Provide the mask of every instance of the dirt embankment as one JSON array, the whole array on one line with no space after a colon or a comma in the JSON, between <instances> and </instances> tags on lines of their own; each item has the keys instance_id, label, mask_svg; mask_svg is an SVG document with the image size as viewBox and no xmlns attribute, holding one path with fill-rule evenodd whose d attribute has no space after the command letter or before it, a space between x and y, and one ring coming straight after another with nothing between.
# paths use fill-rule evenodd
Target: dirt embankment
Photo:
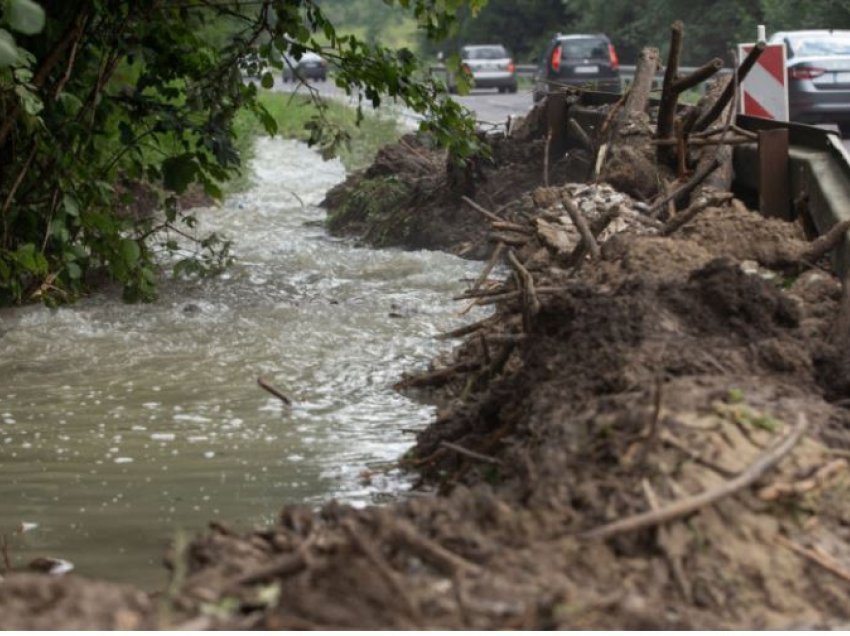
<instances>
[{"instance_id":1,"label":"dirt embankment","mask_svg":"<svg viewBox=\"0 0 850 636\"><path fill-rule=\"evenodd\" d=\"M841 300L841 284L827 271L806 262L810 246L797 224L765 219L725 196L681 226L646 215L646 207L603 184L540 186L539 161L528 169L528 186L503 203L477 189L476 198L496 219L454 201L460 225L478 234L463 239L504 256L509 276L484 276L464 295L463 302L494 306L493 316L454 334L460 342L450 365L402 380L400 387L440 399L440 413L401 462L439 495L414 496L390 506L356 509L331 503L317 512L290 506L273 527L241 536L219 523L171 559L176 576L172 591L159 601L158 625L203 628L682 629L839 627L850 623L850 441L847 384L833 369L844 367L832 330ZM36 612L38 601L15 605L30 580L14 575L0 585L0 611ZM410 198L401 216L427 215L451 200L447 194ZM154 609L134 609L139 626L154 618ZM424 172L408 188L428 182Z\"/></svg>"}]
</instances>

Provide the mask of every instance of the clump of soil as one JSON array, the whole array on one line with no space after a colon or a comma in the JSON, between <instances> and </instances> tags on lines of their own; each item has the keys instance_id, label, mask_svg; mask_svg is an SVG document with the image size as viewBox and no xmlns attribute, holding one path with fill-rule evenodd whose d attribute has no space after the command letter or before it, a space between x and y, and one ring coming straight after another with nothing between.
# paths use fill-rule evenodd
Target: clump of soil
<instances>
[{"instance_id":1,"label":"clump of soil","mask_svg":"<svg viewBox=\"0 0 850 636\"><path fill-rule=\"evenodd\" d=\"M523 126L510 135L499 133L481 137L488 149L488 154L471 160L467 169L470 178L465 181L473 190L452 183L445 151L436 147L426 135L410 134L379 152L372 166L351 176L343 183L330 190L322 204L328 211L328 228L331 233L357 237L367 244L378 247L396 246L411 249L437 249L474 259L484 259L490 250L481 214L462 202L463 195L471 195L495 209L511 203L524 193L542 184L544 177L544 141L530 137L538 132ZM564 183L576 176L560 164L552 167L550 175L554 183ZM529 118L539 117L542 111L539 107Z\"/></svg>"},{"instance_id":2,"label":"clump of soil","mask_svg":"<svg viewBox=\"0 0 850 636\"><path fill-rule=\"evenodd\" d=\"M158 624L155 605L147 595L129 586L86 580L71 576L58 578L47 575L27 574L14 574L0 579L0 627L5 630L50 630L60 628L64 630L129 630L154 629Z\"/></svg>"}]
</instances>

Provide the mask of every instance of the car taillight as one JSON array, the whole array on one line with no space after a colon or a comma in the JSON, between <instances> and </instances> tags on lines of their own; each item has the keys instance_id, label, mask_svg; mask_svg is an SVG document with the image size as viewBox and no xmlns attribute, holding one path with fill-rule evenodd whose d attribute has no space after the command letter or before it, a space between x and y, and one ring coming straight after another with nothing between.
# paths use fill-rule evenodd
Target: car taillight
<instances>
[{"instance_id":1,"label":"car taillight","mask_svg":"<svg viewBox=\"0 0 850 636\"><path fill-rule=\"evenodd\" d=\"M511 60L510 60L507 65L507 71L511 73L515 73L516 67L515 63Z\"/></svg>"},{"instance_id":2,"label":"car taillight","mask_svg":"<svg viewBox=\"0 0 850 636\"><path fill-rule=\"evenodd\" d=\"M813 79L819 77L825 73L827 69L815 67L805 67L800 66L796 67L792 67L788 69L788 75L790 79L803 80Z\"/></svg>"},{"instance_id":3,"label":"car taillight","mask_svg":"<svg viewBox=\"0 0 850 636\"><path fill-rule=\"evenodd\" d=\"M553 51L551 58L551 66L553 71L558 72L560 68L562 56L562 53L560 45L557 45Z\"/></svg>"},{"instance_id":4,"label":"car taillight","mask_svg":"<svg viewBox=\"0 0 850 636\"><path fill-rule=\"evenodd\" d=\"M618 56L614 47L612 44L609 44L609 51L611 66L612 70L619 70L619 61Z\"/></svg>"}]
</instances>

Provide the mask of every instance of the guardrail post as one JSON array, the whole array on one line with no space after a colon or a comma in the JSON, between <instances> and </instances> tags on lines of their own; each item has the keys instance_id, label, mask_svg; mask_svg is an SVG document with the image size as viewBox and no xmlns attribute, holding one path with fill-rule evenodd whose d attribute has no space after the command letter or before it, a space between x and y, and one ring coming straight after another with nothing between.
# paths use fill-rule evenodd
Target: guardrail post
<instances>
[{"instance_id":1,"label":"guardrail post","mask_svg":"<svg viewBox=\"0 0 850 636\"><path fill-rule=\"evenodd\" d=\"M769 217L778 217L788 221L792 220L791 200L789 186L790 179L789 170L789 134L787 128L777 128L758 131L758 175L759 207L762 214Z\"/></svg>"}]
</instances>

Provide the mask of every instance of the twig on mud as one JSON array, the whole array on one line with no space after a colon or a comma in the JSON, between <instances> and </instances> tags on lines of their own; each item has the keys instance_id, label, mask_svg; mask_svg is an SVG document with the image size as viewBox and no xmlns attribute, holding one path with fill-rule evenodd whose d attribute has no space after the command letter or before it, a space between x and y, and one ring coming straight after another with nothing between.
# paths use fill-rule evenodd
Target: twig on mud
<instances>
[{"instance_id":1,"label":"twig on mud","mask_svg":"<svg viewBox=\"0 0 850 636\"><path fill-rule=\"evenodd\" d=\"M730 193L718 193L706 198L701 198L686 210L675 216L663 226L660 232L661 236L669 236L691 221L704 210L713 205L720 205L732 199L734 195Z\"/></svg>"},{"instance_id":2,"label":"twig on mud","mask_svg":"<svg viewBox=\"0 0 850 636\"><path fill-rule=\"evenodd\" d=\"M567 124L569 130L582 147L585 150L592 154L596 151L590 137L583 127L578 122L575 118L569 117Z\"/></svg>"},{"instance_id":3,"label":"twig on mud","mask_svg":"<svg viewBox=\"0 0 850 636\"><path fill-rule=\"evenodd\" d=\"M789 549L799 555L819 565L826 570L847 582L850 582L850 570L848 570L839 563L830 555L819 549L809 549L789 540L781 535L776 535L774 541L780 545Z\"/></svg>"},{"instance_id":4,"label":"twig on mud","mask_svg":"<svg viewBox=\"0 0 850 636\"><path fill-rule=\"evenodd\" d=\"M446 441L441 441L440 445L447 449L476 460L493 465L500 465L503 463L499 459L473 451L459 445Z\"/></svg>"},{"instance_id":5,"label":"twig on mud","mask_svg":"<svg viewBox=\"0 0 850 636\"><path fill-rule=\"evenodd\" d=\"M423 536L408 522L400 520L395 520L392 536L395 540L424 560L429 562L444 572L453 575L458 572L468 571L466 572L476 573L482 571L479 566L448 550L434 541Z\"/></svg>"},{"instance_id":6,"label":"twig on mud","mask_svg":"<svg viewBox=\"0 0 850 636\"><path fill-rule=\"evenodd\" d=\"M795 482L777 482L769 485L759 490L757 496L764 501L773 501L782 497L804 494L825 485L838 474L849 468L846 459L836 459L823 466L813 475L807 479Z\"/></svg>"},{"instance_id":7,"label":"twig on mud","mask_svg":"<svg viewBox=\"0 0 850 636\"><path fill-rule=\"evenodd\" d=\"M476 202L470 198L465 195L461 197L464 202L468 205L475 210L479 212L492 221L503 221L502 217L499 217Z\"/></svg>"},{"instance_id":8,"label":"twig on mud","mask_svg":"<svg viewBox=\"0 0 850 636\"><path fill-rule=\"evenodd\" d=\"M658 529L658 545L664 553L677 584L686 602L691 603L693 599L692 587L685 573L682 561L682 556L675 553L671 547L672 543L669 529L661 525ZM644 493L651 510L656 511L661 508L657 495L648 479L645 478L641 481Z\"/></svg>"},{"instance_id":9,"label":"twig on mud","mask_svg":"<svg viewBox=\"0 0 850 636\"><path fill-rule=\"evenodd\" d=\"M284 578L297 574L307 568L308 562L305 554L300 550L295 553L291 553L273 560L269 564L255 570L247 573L237 578L234 583L235 586L244 585L248 585L265 581L270 579L279 577Z\"/></svg>"},{"instance_id":10,"label":"twig on mud","mask_svg":"<svg viewBox=\"0 0 850 636\"><path fill-rule=\"evenodd\" d=\"M598 260L601 254L600 249L586 221L574 201L564 195L561 199L562 205L567 212L579 233L586 248L593 260Z\"/></svg>"},{"instance_id":11,"label":"twig on mud","mask_svg":"<svg viewBox=\"0 0 850 636\"><path fill-rule=\"evenodd\" d=\"M376 569L394 594L398 595L402 600L410 616L420 629L423 627L422 613L419 604L408 592L396 574L377 549L361 536L354 527L351 521L344 521L341 525L351 540L357 548Z\"/></svg>"},{"instance_id":12,"label":"twig on mud","mask_svg":"<svg viewBox=\"0 0 850 636\"><path fill-rule=\"evenodd\" d=\"M642 513L606 524L581 534L581 538L589 540L600 540L609 538L618 534L640 530L678 519L736 493L753 484L767 471L775 465L796 446L808 429L808 419L801 412L797 424L783 439L760 455L754 463L735 478L727 481L718 487L678 501L659 510Z\"/></svg>"},{"instance_id":13,"label":"twig on mud","mask_svg":"<svg viewBox=\"0 0 850 636\"><path fill-rule=\"evenodd\" d=\"M479 333L479 343L481 347L485 367L491 365L491 357L489 345L486 337L483 333Z\"/></svg>"},{"instance_id":14,"label":"twig on mud","mask_svg":"<svg viewBox=\"0 0 850 636\"><path fill-rule=\"evenodd\" d=\"M666 206L669 201L677 199L688 194L703 182L715 169L721 165L721 161L719 157L715 156L712 161L707 163L695 172L689 181L682 185L652 204L648 212L653 217Z\"/></svg>"},{"instance_id":15,"label":"twig on mud","mask_svg":"<svg viewBox=\"0 0 850 636\"><path fill-rule=\"evenodd\" d=\"M495 322L493 317L489 317L479 321L459 328L452 331L437 335L436 338L440 340L459 338L466 336Z\"/></svg>"},{"instance_id":16,"label":"twig on mud","mask_svg":"<svg viewBox=\"0 0 850 636\"><path fill-rule=\"evenodd\" d=\"M837 246L841 241L845 239L848 229L850 229L850 220L845 220L836 224L826 233L809 243L806 249L800 257L801 261L807 263L815 263L821 258Z\"/></svg>"},{"instance_id":17,"label":"twig on mud","mask_svg":"<svg viewBox=\"0 0 850 636\"><path fill-rule=\"evenodd\" d=\"M636 462L637 465L644 465L648 457L650 452L655 445L659 437L659 423L662 406L663 397L662 393L663 387L663 382L659 373L655 380L655 389L653 399L653 409L649 423L649 430L640 452L639 458Z\"/></svg>"},{"instance_id":18,"label":"twig on mud","mask_svg":"<svg viewBox=\"0 0 850 636\"><path fill-rule=\"evenodd\" d=\"M707 459L697 452L689 448L669 431L664 431L661 435L661 441L666 444L682 452L691 460L717 473L727 479L735 478L735 473Z\"/></svg>"},{"instance_id":19,"label":"twig on mud","mask_svg":"<svg viewBox=\"0 0 850 636\"><path fill-rule=\"evenodd\" d=\"M492 224L493 229L518 233L519 234L534 234L535 230L531 229L530 227L506 221L493 221Z\"/></svg>"},{"instance_id":20,"label":"twig on mud","mask_svg":"<svg viewBox=\"0 0 850 636\"><path fill-rule=\"evenodd\" d=\"M523 328L526 333L531 333L534 319L541 309L541 305L535 290L533 278L526 268L521 264L512 250L508 250L507 254L509 262L516 273L521 283L521 294L523 303Z\"/></svg>"},{"instance_id":21,"label":"twig on mud","mask_svg":"<svg viewBox=\"0 0 850 636\"><path fill-rule=\"evenodd\" d=\"M526 235L516 236L511 236L510 234L498 233L493 232L490 236L490 240L498 242L502 242L508 245L520 247L525 245L530 241L530 236Z\"/></svg>"},{"instance_id":22,"label":"twig on mud","mask_svg":"<svg viewBox=\"0 0 850 636\"><path fill-rule=\"evenodd\" d=\"M258 376L257 380L257 384L266 391L272 395L276 397L286 404L287 406L291 406L291 400L287 396L267 382L264 378Z\"/></svg>"},{"instance_id":23,"label":"twig on mud","mask_svg":"<svg viewBox=\"0 0 850 636\"><path fill-rule=\"evenodd\" d=\"M457 374L479 369L481 366L481 362L464 362L438 369L432 372L407 378L396 383L393 388L397 390L430 386L439 386L448 382Z\"/></svg>"}]
</instances>

